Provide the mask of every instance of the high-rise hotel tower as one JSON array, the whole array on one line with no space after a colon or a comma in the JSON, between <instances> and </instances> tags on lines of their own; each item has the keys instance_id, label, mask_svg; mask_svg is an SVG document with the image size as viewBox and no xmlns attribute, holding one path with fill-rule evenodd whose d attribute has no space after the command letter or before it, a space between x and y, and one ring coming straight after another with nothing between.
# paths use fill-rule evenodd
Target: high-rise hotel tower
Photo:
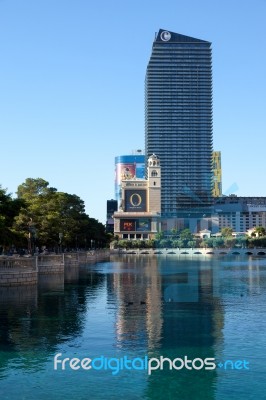
<instances>
[{"instance_id":1,"label":"high-rise hotel tower","mask_svg":"<svg viewBox=\"0 0 266 400\"><path fill-rule=\"evenodd\" d=\"M145 86L145 150L147 158L154 153L161 159L161 201L162 215L166 217L174 217L187 212L199 211L211 205L212 193L212 67L211 46L210 42L167 31L161 29L156 36L153 44L151 56L147 68Z\"/></svg>"}]
</instances>

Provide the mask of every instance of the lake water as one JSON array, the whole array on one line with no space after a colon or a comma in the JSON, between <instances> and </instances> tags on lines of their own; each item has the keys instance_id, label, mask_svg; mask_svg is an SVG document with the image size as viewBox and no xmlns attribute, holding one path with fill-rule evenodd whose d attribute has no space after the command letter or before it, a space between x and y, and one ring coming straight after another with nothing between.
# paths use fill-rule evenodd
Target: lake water
<instances>
[{"instance_id":1,"label":"lake water","mask_svg":"<svg viewBox=\"0 0 266 400\"><path fill-rule=\"evenodd\" d=\"M66 270L64 276L42 277L38 287L0 289L0 400L35 399L148 399L188 399L193 400L230 399L266 399L265 359L266 349L266 258L255 258L184 256L113 256L110 261ZM67 361L63 370L60 360L54 370L54 357L60 353L59 359L90 359L84 368L72 369ZM212 359L213 369L205 369L208 363L205 358ZM169 358L162 364L160 357Z\"/></svg>"}]
</instances>

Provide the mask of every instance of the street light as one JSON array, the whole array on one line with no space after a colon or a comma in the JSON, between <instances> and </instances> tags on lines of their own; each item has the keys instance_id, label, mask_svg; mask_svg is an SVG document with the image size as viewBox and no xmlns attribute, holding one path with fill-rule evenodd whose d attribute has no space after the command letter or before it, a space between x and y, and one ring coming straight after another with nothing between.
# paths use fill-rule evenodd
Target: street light
<instances>
[{"instance_id":1,"label":"street light","mask_svg":"<svg viewBox=\"0 0 266 400\"><path fill-rule=\"evenodd\" d=\"M28 223L28 229L29 233L28 234L28 251L30 254L34 254L35 250L35 243L37 235L36 227L35 226L31 217Z\"/></svg>"},{"instance_id":2,"label":"street light","mask_svg":"<svg viewBox=\"0 0 266 400\"><path fill-rule=\"evenodd\" d=\"M59 250L61 254L62 252L62 243L63 233L60 232L59 235Z\"/></svg>"}]
</instances>

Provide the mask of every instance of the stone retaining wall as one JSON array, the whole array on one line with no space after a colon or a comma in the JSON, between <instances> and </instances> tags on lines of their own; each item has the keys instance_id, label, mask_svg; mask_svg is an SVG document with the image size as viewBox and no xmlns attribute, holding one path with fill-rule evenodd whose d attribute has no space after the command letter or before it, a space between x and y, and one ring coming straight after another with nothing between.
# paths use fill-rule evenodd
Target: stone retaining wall
<instances>
[{"instance_id":1,"label":"stone retaining wall","mask_svg":"<svg viewBox=\"0 0 266 400\"><path fill-rule=\"evenodd\" d=\"M4 287L12 286L25 285L33 285L37 284L38 279L38 275L37 271L22 271L24 270L18 271L1 271L0 269L0 285Z\"/></svg>"},{"instance_id":2,"label":"stone retaining wall","mask_svg":"<svg viewBox=\"0 0 266 400\"><path fill-rule=\"evenodd\" d=\"M71 253L41 255L34 257L24 257L16 258L4 256L5 257L0 257L0 287L4 287L26 285L33 285L38 283L38 276L40 277L39 281L44 282L44 280L40 278L46 275L50 275L54 276L56 281L56 276L61 274L64 278L65 266L69 269L67 276L72 275L70 270L80 266L89 264L109 258L110 253L109 250L92 250L94 251Z\"/></svg>"},{"instance_id":3,"label":"stone retaining wall","mask_svg":"<svg viewBox=\"0 0 266 400\"><path fill-rule=\"evenodd\" d=\"M63 253L58 255L42 255L38 256L38 271L40 275L43 274L55 274L64 273L64 257Z\"/></svg>"},{"instance_id":4,"label":"stone retaining wall","mask_svg":"<svg viewBox=\"0 0 266 400\"><path fill-rule=\"evenodd\" d=\"M23 285L32 285L37 284L38 277L37 268L37 263L35 257L27 258L8 258L0 258L0 286L5 287Z\"/></svg>"}]
</instances>

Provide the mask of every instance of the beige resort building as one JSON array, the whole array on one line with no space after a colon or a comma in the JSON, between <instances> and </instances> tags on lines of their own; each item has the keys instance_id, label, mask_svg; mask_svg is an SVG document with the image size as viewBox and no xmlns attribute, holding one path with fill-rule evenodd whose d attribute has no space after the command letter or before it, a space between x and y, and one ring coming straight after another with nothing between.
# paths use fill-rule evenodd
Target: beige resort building
<instances>
[{"instance_id":1,"label":"beige resort building","mask_svg":"<svg viewBox=\"0 0 266 400\"><path fill-rule=\"evenodd\" d=\"M147 179L139 179L135 177L122 180L122 199L118 211L114 213L114 235L119 237L119 239L125 239L134 240L138 239L143 240L153 239L155 237L156 233L161 231L160 221L161 205L161 167L159 158L154 154L148 158L147 175Z\"/></svg>"}]
</instances>

